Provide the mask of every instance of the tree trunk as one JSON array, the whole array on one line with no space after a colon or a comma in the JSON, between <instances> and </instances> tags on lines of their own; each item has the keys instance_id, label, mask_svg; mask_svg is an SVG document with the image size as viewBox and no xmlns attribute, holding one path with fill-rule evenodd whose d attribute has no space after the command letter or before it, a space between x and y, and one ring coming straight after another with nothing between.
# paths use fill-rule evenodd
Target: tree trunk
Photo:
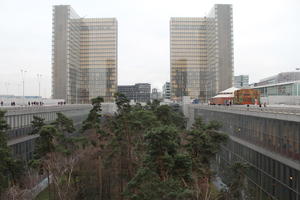
<instances>
[{"instance_id":1,"label":"tree trunk","mask_svg":"<svg viewBox=\"0 0 300 200\"><path fill-rule=\"evenodd\" d=\"M51 190L50 185L50 181L49 172L47 169L47 173L48 185L48 192L49 200L51 200L51 195L50 188Z\"/></svg>"}]
</instances>

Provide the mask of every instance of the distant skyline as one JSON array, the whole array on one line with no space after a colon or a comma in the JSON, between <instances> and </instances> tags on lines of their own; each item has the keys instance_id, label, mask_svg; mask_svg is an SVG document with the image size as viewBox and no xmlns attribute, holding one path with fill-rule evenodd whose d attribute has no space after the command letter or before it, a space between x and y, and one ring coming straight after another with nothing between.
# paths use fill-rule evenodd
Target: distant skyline
<instances>
[{"instance_id":1,"label":"distant skyline","mask_svg":"<svg viewBox=\"0 0 300 200\"><path fill-rule=\"evenodd\" d=\"M146 82L161 90L163 84L170 79L169 34L169 23L170 17L200 17L206 15L215 3L233 4L234 64L235 75L245 74L249 75L250 83L255 82L263 78L285 71L293 71L300 66L300 41L299 37L300 31L299 21L300 17L300 0L269 0L261 1L257 0L247 1L221 0L217 1L207 0L198 1L194 0L166 0L162 1L156 0L149 1L139 0L118 0L102 1L90 0L82 1L68 0L60 1L56 0L48 1L29 0L25 1L9 0L0 0L1 33L0 54L1 59L0 66L1 70L0 77L0 94L8 94L22 95L22 88L21 69L26 70L25 79L25 95L38 95L38 81L37 74L42 74L41 83L41 96L51 97L51 76L52 12L53 5L63 4L72 6L80 16L89 17L116 17L118 21L118 34L119 38L118 55L118 85L127 85L142 82Z\"/></svg>"}]
</instances>

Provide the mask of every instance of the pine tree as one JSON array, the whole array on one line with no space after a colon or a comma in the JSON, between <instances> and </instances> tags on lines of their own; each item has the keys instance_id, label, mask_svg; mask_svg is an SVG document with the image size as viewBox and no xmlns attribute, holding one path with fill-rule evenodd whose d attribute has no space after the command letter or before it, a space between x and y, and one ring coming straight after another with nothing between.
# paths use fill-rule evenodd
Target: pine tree
<instances>
[{"instance_id":1,"label":"pine tree","mask_svg":"<svg viewBox=\"0 0 300 200\"><path fill-rule=\"evenodd\" d=\"M198 117L193 125L192 129L188 131L185 139L186 141L185 147L192 159L193 166L192 171L193 171L194 187L196 199L209 199L210 191L210 184L212 175L211 166L211 162L217 153L221 148L221 144L225 143L228 137L226 134L218 132L222 125L217 122L213 121L208 123L209 124L204 123L202 119Z\"/></svg>"},{"instance_id":2,"label":"pine tree","mask_svg":"<svg viewBox=\"0 0 300 200\"><path fill-rule=\"evenodd\" d=\"M74 121L63 114L61 113L57 113L57 117L55 121L51 124L54 125L58 132L62 134L65 134L74 132L75 130L73 122Z\"/></svg>"},{"instance_id":3,"label":"pine tree","mask_svg":"<svg viewBox=\"0 0 300 200\"><path fill-rule=\"evenodd\" d=\"M35 159L40 159L44 158L47 154L54 151L55 149L55 137L57 134L57 130L54 125L44 125L39 132L40 137L38 138L37 138L35 146Z\"/></svg>"},{"instance_id":4,"label":"pine tree","mask_svg":"<svg viewBox=\"0 0 300 200\"><path fill-rule=\"evenodd\" d=\"M93 108L90 111L87 118L83 123L82 127L82 131L87 131L85 130L94 129L98 130L100 129L101 117L102 116L101 113L102 109L101 107L101 103L104 101L102 97L99 96L91 100Z\"/></svg>"},{"instance_id":5,"label":"pine tree","mask_svg":"<svg viewBox=\"0 0 300 200\"><path fill-rule=\"evenodd\" d=\"M8 186L9 177L7 176L7 172L8 168L7 164L11 159L10 151L8 146L7 145L7 140L6 131L7 131L9 127L4 118L5 113L4 111L0 111L0 159L0 195Z\"/></svg>"},{"instance_id":6,"label":"pine tree","mask_svg":"<svg viewBox=\"0 0 300 200\"><path fill-rule=\"evenodd\" d=\"M229 168L228 172L227 177L230 181L226 190L222 190L218 196L218 200L238 200L242 199L246 200L250 200L254 199L250 190L248 187L247 181L247 177L246 175L250 168L249 164L242 162L234 162Z\"/></svg>"},{"instance_id":7,"label":"pine tree","mask_svg":"<svg viewBox=\"0 0 300 200\"><path fill-rule=\"evenodd\" d=\"M12 184L16 184L17 181L23 173L24 172L23 163L19 160L17 160L12 157L10 149L7 144L7 137L6 132L9 128L9 127L4 118L5 112L0 110L0 197L1 199L1 195L4 191L6 189Z\"/></svg>"},{"instance_id":8,"label":"pine tree","mask_svg":"<svg viewBox=\"0 0 300 200\"><path fill-rule=\"evenodd\" d=\"M33 121L31 121L31 125L33 130L32 130L31 134L38 134L41 129L45 124L45 119L42 118L37 116L33 116Z\"/></svg>"},{"instance_id":9,"label":"pine tree","mask_svg":"<svg viewBox=\"0 0 300 200\"><path fill-rule=\"evenodd\" d=\"M162 126L152 129L145 135L146 155L143 164L138 170L134 178L128 183L128 187L125 193L128 198L134 200L158 200L187 199L191 198L192 192L190 189L191 177L191 171L192 163L190 158L188 155L180 153L178 150L181 145L180 138L177 129L171 126Z\"/></svg>"}]
</instances>

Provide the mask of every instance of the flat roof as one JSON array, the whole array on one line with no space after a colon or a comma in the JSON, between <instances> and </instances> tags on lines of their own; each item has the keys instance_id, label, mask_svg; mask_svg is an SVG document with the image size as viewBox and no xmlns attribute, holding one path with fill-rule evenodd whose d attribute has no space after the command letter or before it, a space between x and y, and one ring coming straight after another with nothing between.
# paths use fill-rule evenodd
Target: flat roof
<instances>
[{"instance_id":1,"label":"flat roof","mask_svg":"<svg viewBox=\"0 0 300 200\"><path fill-rule=\"evenodd\" d=\"M295 83L300 83L300 80L296 80L298 81L293 81L280 83L270 84L260 86L256 86L252 87L255 89L258 88L269 87L283 85L287 85Z\"/></svg>"}]
</instances>

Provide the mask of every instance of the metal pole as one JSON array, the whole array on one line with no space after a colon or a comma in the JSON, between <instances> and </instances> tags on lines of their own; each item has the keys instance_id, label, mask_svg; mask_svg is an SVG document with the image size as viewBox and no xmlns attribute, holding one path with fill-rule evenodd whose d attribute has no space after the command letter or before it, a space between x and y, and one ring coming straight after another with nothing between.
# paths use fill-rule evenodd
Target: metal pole
<instances>
[{"instance_id":1,"label":"metal pole","mask_svg":"<svg viewBox=\"0 0 300 200\"><path fill-rule=\"evenodd\" d=\"M42 76L42 74L37 74L38 82L38 96L40 97L41 96L40 93L40 80Z\"/></svg>"},{"instance_id":2,"label":"metal pole","mask_svg":"<svg viewBox=\"0 0 300 200\"><path fill-rule=\"evenodd\" d=\"M297 97L299 94L298 95L299 92L298 91L299 87L298 89L299 85L297 81L297 83L295 82L294 84L297 84L297 88L296 87L297 91L296 90ZM296 71L300 70L300 67L299 69L297 66ZM294 74L295 80L296 81L296 74Z\"/></svg>"},{"instance_id":3,"label":"metal pole","mask_svg":"<svg viewBox=\"0 0 300 200\"><path fill-rule=\"evenodd\" d=\"M24 78L22 82L23 82L23 98L25 98L24 91Z\"/></svg>"},{"instance_id":4,"label":"metal pole","mask_svg":"<svg viewBox=\"0 0 300 200\"><path fill-rule=\"evenodd\" d=\"M28 71L24 70L21 69L22 80L23 86L23 104L25 104L25 73Z\"/></svg>"},{"instance_id":5,"label":"metal pole","mask_svg":"<svg viewBox=\"0 0 300 200\"><path fill-rule=\"evenodd\" d=\"M6 92L7 96L8 94L8 89L9 83L7 82L5 82Z\"/></svg>"},{"instance_id":6,"label":"metal pole","mask_svg":"<svg viewBox=\"0 0 300 200\"><path fill-rule=\"evenodd\" d=\"M205 103L209 102L208 101L207 93L208 95L207 86L207 81L205 86L206 88L205 87L206 91L206 99Z\"/></svg>"},{"instance_id":7,"label":"metal pole","mask_svg":"<svg viewBox=\"0 0 300 200\"><path fill-rule=\"evenodd\" d=\"M39 98L40 96L40 80L39 82Z\"/></svg>"}]
</instances>

